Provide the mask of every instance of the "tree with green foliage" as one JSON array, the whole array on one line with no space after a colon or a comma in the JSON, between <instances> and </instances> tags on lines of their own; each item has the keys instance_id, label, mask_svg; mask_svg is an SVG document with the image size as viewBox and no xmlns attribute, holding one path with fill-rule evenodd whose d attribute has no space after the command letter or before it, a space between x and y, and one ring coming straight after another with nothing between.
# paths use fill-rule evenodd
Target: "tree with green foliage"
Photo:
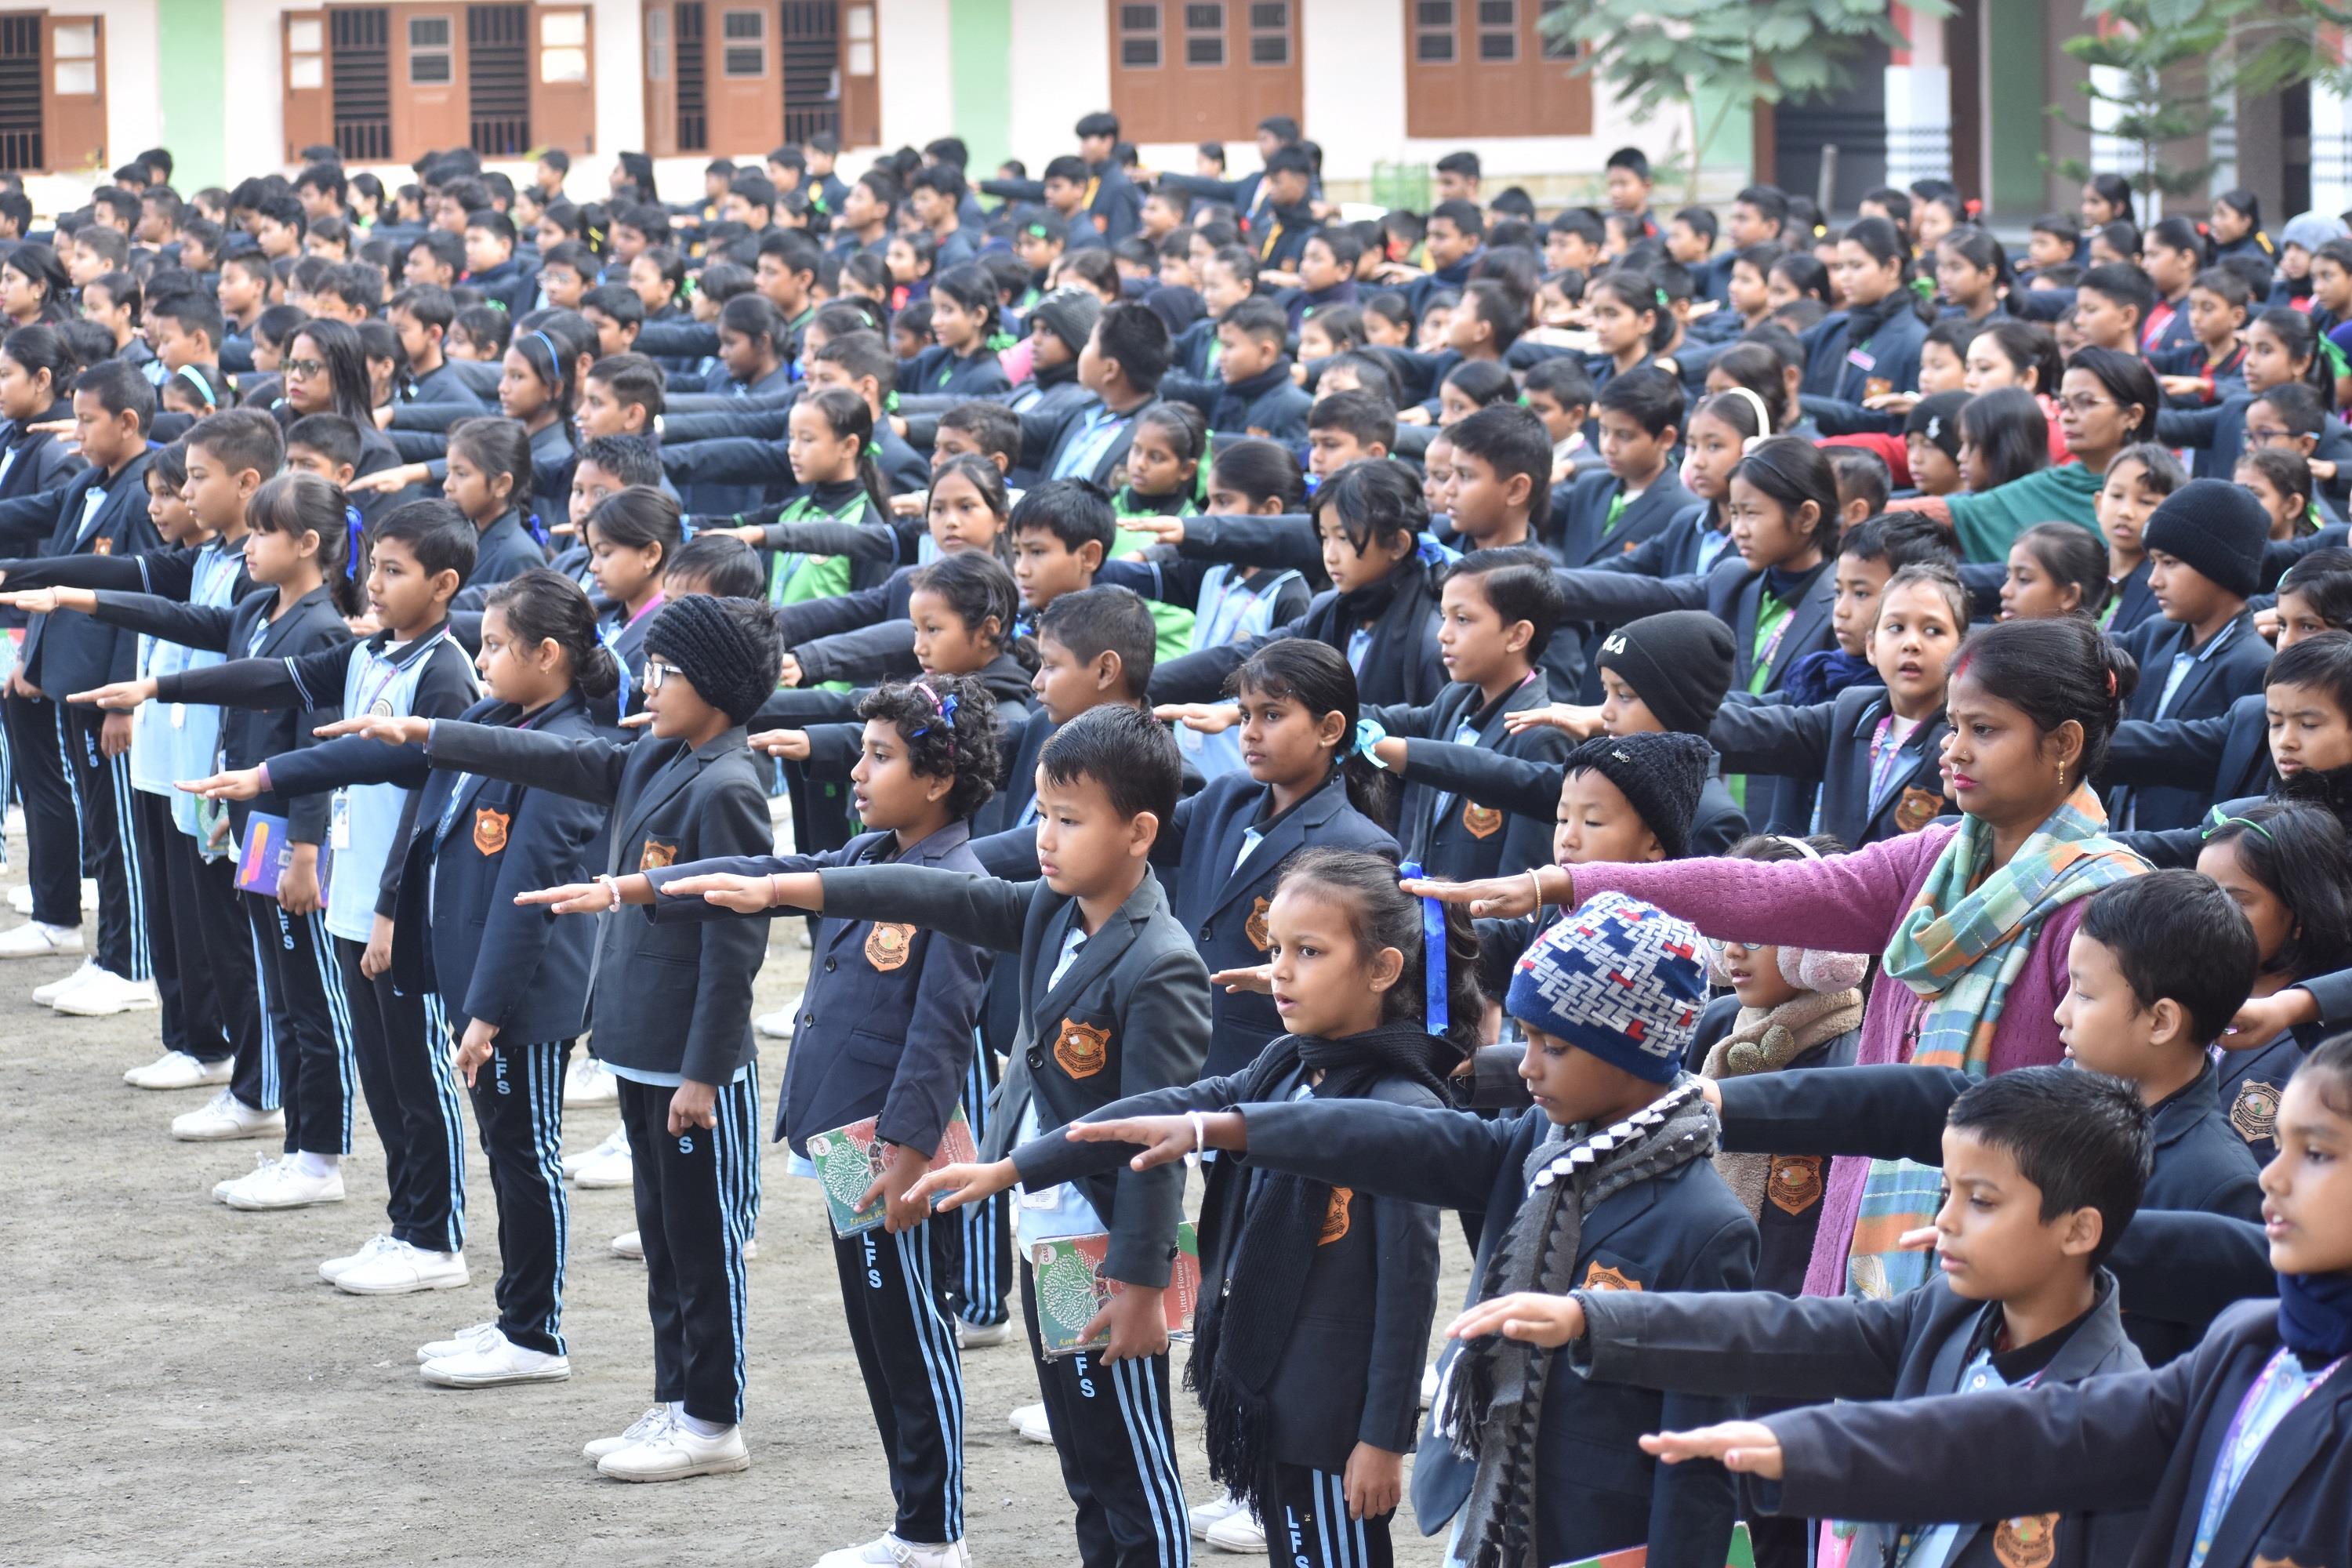
<instances>
[{"instance_id":1,"label":"tree with green foliage","mask_svg":"<svg viewBox=\"0 0 2352 1568\"><path fill-rule=\"evenodd\" d=\"M2191 165L2168 154L2168 147L2202 142L2227 117L2231 99L2263 96L2303 81L2341 77L2344 69L2322 42L2322 28L2352 26L2352 7L2308 0L2087 0L2084 13L2093 30L2063 42L2063 52L2086 66L2119 73L2112 89L2087 79L2081 90L2094 105L2108 105L2113 114L2103 126L2053 105L2049 112L2076 129L2113 137L2131 146L2130 165L2119 172L2153 214L2169 198L2202 189L2215 164L2210 160ZM2087 180L2097 170L2071 158L2055 165L2070 179Z\"/></svg>"},{"instance_id":2,"label":"tree with green foliage","mask_svg":"<svg viewBox=\"0 0 2352 1568\"><path fill-rule=\"evenodd\" d=\"M1682 117L1689 141L1686 171L1691 199L1696 200L1700 155L1733 116L1751 114L1757 105L1831 98L1852 87L1846 62L1869 41L1901 49L1909 42L1894 24L1886 0L1570 0L1544 8L1543 27L1574 41L1580 70L1601 78L1643 119L1675 110ZM1926 20L1949 13L1946 0L1911 0L1910 12Z\"/></svg>"}]
</instances>

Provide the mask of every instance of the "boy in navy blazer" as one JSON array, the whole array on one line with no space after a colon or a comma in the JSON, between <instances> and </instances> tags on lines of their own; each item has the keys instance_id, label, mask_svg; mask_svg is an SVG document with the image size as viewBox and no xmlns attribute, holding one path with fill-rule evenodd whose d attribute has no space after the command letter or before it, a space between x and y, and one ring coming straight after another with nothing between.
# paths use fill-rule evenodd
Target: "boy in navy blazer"
<instances>
[{"instance_id":1,"label":"boy in navy blazer","mask_svg":"<svg viewBox=\"0 0 2352 1568\"><path fill-rule=\"evenodd\" d=\"M137 672L138 637L72 611L32 616L8 687L12 699L49 705L55 733L46 756L33 746L19 752L32 882L39 906L34 921L0 943L0 956L38 956L79 950L79 868L93 866L99 892L96 967L144 990L146 1006L154 1005L141 889L145 874L131 826L128 763L131 715L64 705L66 695L131 679ZM154 550L163 542L147 512L147 433L156 406L153 389L133 365L107 360L83 372L74 383L74 419L85 467L52 490L0 502L0 554L107 555ZM29 712L18 731L29 738L38 716Z\"/></svg>"},{"instance_id":2,"label":"boy in navy blazer","mask_svg":"<svg viewBox=\"0 0 2352 1568\"><path fill-rule=\"evenodd\" d=\"M1537 1106L1512 1120L1351 1100L1258 1104L1212 1115L1089 1122L1079 1136L1144 1146L1134 1165L1160 1166L1204 1146L1244 1155L1264 1167L1482 1215L1472 1303L1528 1290L1742 1290L1751 1284L1759 1244L1755 1224L1711 1166L1717 1124L1697 1083L1676 1068L1706 990L1694 929L1628 897L1602 894L1545 931L1519 962L1506 1006L1528 1036L1521 1069ZM1727 1555L1735 1511L1733 1482L1719 1466L1658 1470L1633 1446L1642 1434L1692 1413L1728 1414L1733 1405L1717 1393L1664 1394L1578 1379L1562 1356L1507 1340L1454 1346L1446 1357L1411 1483L1417 1519L1431 1534L1457 1516L1452 1556L1475 1565L1555 1563L1644 1544L1657 1563L1709 1564Z\"/></svg>"},{"instance_id":3,"label":"boy in navy blazer","mask_svg":"<svg viewBox=\"0 0 2352 1568\"><path fill-rule=\"evenodd\" d=\"M1594 402L1605 468L1582 473L1552 489L1549 538L1561 566L1586 567L1625 553L1662 532L1692 500L1681 484L1672 458L1685 413L1680 384L1665 371L1644 367L1611 379Z\"/></svg>"},{"instance_id":4,"label":"boy in navy blazer","mask_svg":"<svg viewBox=\"0 0 2352 1568\"><path fill-rule=\"evenodd\" d=\"M1175 811L1181 756L1171 734L1147 712L1107 705L1076 716L1045 745L1038 766L1038 855L1045 879L1026 884L919 866L856 866L761 879L693 878L672 882L664 897L715 897L763 907L787 905L854 921L908 921L961 942L1017 954L1023 986L1023 1030L982 1157L988 1160L1126 1096L1192 1082L1209 1047L1208 972L1149 868L1154 839ZM1163 1296L1171 1276L1182 1191L1179 1170L1097 1175L1022 1196L1023 1293L1032 1348L1086 1568L1187 1562L1186 1512L1173 1456ZM1107 1275L1122 1285L1094 1325L1111 1335L1107 1349L1046 1361L1037 1335L1034 1281L1025 1251L1045 1237L1108 1232Z\"/></svg>"}]
</instances>

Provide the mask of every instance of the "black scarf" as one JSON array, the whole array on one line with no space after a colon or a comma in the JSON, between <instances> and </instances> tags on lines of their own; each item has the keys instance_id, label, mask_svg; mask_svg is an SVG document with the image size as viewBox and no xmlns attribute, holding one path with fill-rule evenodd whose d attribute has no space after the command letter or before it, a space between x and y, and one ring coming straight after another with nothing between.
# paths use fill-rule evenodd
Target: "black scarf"
<instances>
[{"instance_id":1,"label":"black scarf","mask_svg":"<svg viewBox=\"0 0 2352 1568\"><path fill-rule=\"evenodd\" d=\"M1580 1138L1555 1135L1534 1149L1523 1169L1527 1193L1480 1280L1480 1300L1526 1290L1564 1295L1578 1287L1575 1271L1584 1218L1607 1197L1636 1182L1657 1178L1693 1160L1711 1157L1718 1144L1718 1123L1687 1075L1667 1094L1626 1120L1608 1127L1571 1129ZM1433 1408L1437 1426L1476 1468L1460 1541L1462 1559L1473 1568L1538 1568L1535 1494L1539 1482L1538 1442L1547 1381L1558 1356L1524 1342L1492 1336L1468 1342L1454 1363Z\"/></svg>"},{"instance_id":2,"label":"black scarf","mask_svg":"<svg viewBox=\"0 0 2352 1568\"><path fill-rule=\"evenodd\" d=\"M1339 595L1333 606L1333 621L1327 633L1332 646L1345 658L1351 634L1360 627L1379 622L1401 593L1426 584L1427 569L1416 555L1409 557L1378 581Z\"/></svg>"},{"instance_id":3,"label":"black scarf","mask_svg":"<svg viewBox=\"0 0 2352 1568\"><path fill-rule=\"evenodd\" d=\"M1250 1503L1260 1518L1273 1518L1278 1496L1266 1390L1280 1362L1322 1235L1333 1191L1328 1184L1270 1171L1258 1179L1244 1160L1218 1160L1204 1193L1200 1235L1204 1252L1223 1263L1223 1287L1197 1307L1193 1350L1184 1376L1206 1413L1206 1444L1213 1477ZM1423 1084L1444 1102L1447 1089L1434 1065L1447 1050L1418 1024L1401 1021L1343 1038L1286 1036L1275 1039L1244 1072L1242 1103L1272 1100L1297 1068L1324 1073L1311 1091L1316 1100L1361 1099L1382 1079L1402 1079Z\"/></svg>"},{"instance_id":4,"label":"black scarf","mask_svg":"<svg viewBox=\"0 0 2352 1568\"><path fill-rule=\"evenodd\" d=\"M1918 296L1906 284L1896 288L1873 305L1848 307L1847 341L1850 347L1858 347L1867 342L1896 315L1906 310L1916 312L1919 303Z\"/></svg>"}]
</instances>

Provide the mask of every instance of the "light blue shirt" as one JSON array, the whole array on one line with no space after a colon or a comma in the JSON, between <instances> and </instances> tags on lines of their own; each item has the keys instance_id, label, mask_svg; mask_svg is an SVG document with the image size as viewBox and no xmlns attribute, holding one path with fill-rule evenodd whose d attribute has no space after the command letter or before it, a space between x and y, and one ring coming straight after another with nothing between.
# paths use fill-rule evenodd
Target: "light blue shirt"
<instances>
[{"instance_id":1,"label":"light blue shirt","mask_svg":"<svg viewBox=\"0 0 2352 1568\"><path fill-rule=\"evenodd\" d=\"M2274 1356L2250 1394L2229 1434L2228 1447L2217 1458L2200 1514L2200 1526L2187 1568L2202 1568L2221 1523L2243 1480L2276 1428L2319 1383L2342 1365L2341 1360L2316 1373L2306 1370L2300 1359L2284 1347Z\"/></svg>"},{"instance_id":2,"label":"light blue shirt","mask_svg":"<svg viewBox=\"0 0 2352 1568\"><path fill-rule=\"evenodd\" d=\"M2201 649L2191 652L2185 650L2173 655L2156 715L2159 719L2168 716L2168 710L2179 686L2191 668L2205 661L2231 640L2242 624L2234 619L2213 636Z\"/></svg>"}]
</instances>

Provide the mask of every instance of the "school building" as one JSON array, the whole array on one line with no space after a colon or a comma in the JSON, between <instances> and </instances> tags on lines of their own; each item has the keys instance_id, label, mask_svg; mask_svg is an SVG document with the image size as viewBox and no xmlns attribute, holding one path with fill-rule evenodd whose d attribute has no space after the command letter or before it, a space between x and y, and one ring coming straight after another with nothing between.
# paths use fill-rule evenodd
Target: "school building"
<instances>
[{"instance_id":1,"label":"school building","mask_svg":"<svg viewBox=\"0 0 2352 1568\"><path fill-rule=\"evenodd\" d=\"M332 142L350 164L391 175L427 149L467 144L499 164L558 145L581 159L580 194L598 193L612 153L645 149L660 160L665 191L686 196L710 156L747 157L823 131L853 151L963 136L979 176L1008 155L1036 163L1070 146L1077 115L1108 106L1151 166L1190 170L1198 141L1225 141L1237 174L1255 164L1251 129L1266 114L1293 115L1325 150L1326 184L1339 196L1415 201L1427 163L1458 147L1480 153L1494 187L1524 182L1546 204L1597 196L1606 153L1634 142L1663 164L1685 155L1685 121L1636 122L1540 26L1562 0L625 0L323 5L293 0L80 0L36 11L0 2L0 166L54 176L30 182L42 210L78 205L93 177L158 142L175 152L182 191L293 163L301 146ZM1923 19L1893 6L1911 47L1861 55L1839 100L1744 115L1696 114L1714 131L1701 164L1705 195L1718 200L1752 176L1812 195L1827 176L1832 208L1848 211L1864 189L1940 173L1985 195L1995 220L2018 225L2074 195L2044 163L2072 156L2117 167L2124 150L2045 113L2050 103L2079 104L2080 68L2057 46L2082 25L2077 7L2024 0L1958 0L1950 16ZM2273 213L2352 206L2352 110L2318 85L2242 104L2215 138L2216 188L2251 184ZM1670 205L1683 186L1670 174L1660 199Z\"/></svg>"}]
</instances>

